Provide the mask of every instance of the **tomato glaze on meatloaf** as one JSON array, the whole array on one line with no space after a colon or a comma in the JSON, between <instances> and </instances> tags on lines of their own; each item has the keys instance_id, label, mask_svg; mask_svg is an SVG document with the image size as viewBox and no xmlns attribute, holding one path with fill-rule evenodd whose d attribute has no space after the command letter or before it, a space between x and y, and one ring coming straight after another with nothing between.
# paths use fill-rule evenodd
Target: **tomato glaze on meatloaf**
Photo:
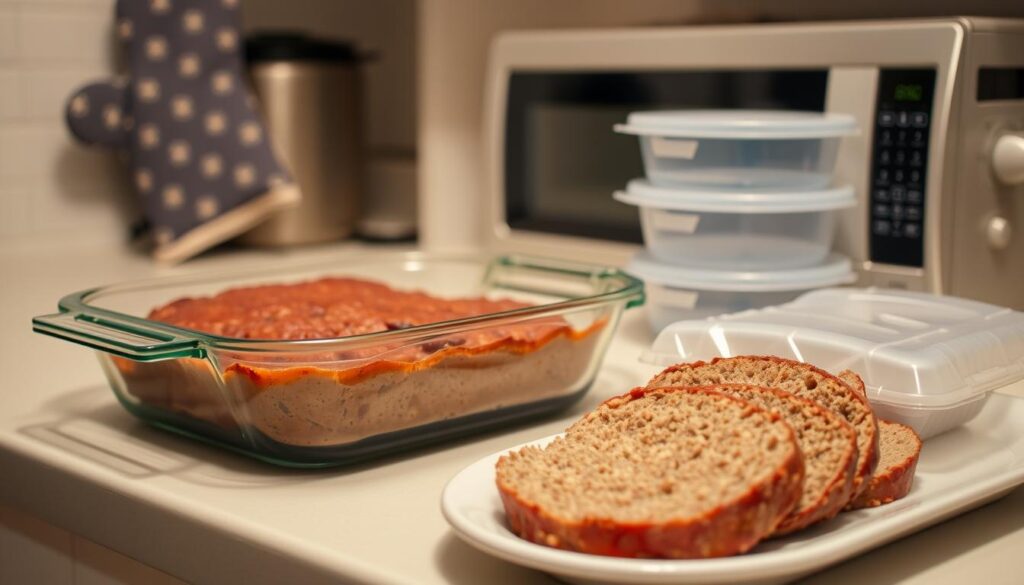
<instances>
[{"instance_id":1,"label":"tomato glaze on meatloaf","mask_svg":"<svg viewBox=\"0 0 1024 585\"><path fill-rule=\"evenodd\" d=\"M222 353L215 361L184 359L147 364L117 360L127 390L142 402L225 426L252 426L278 442L304 446L340 445L378 434L483 411L566 395L584 386L604 318L577 332L561 317L543 317L512 324L486 324L415 342L400 340L273 354ZM530 306L520 301L477 298L441 298L417 291L399 291L380 283L353 278L331 277L312 281L233 288L209 297L182 298L151 310L150 320L233 339L289 341L344 338L509 311Z\"/></svg>"}]
</instances>

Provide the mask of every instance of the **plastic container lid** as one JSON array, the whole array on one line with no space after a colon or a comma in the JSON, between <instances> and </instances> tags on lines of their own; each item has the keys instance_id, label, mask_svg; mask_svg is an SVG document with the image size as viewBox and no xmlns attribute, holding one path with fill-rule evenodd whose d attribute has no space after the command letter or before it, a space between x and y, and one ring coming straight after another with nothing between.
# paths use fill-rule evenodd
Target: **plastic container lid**
<instances>
[{"instance_id":1,"label":"plastic container lid","mask_svg":"<svg viewBox=\"0 0 1024 585\"><path fill-rule=\"evenodd\" d=\"M629 182L626 191L617 191L612 195L616 200L631 205L668 210L728 213L779 213L812 212L853 207L856 203L854 191L850 185L825 189L809 191L694 190L669 188L655 186L645 179L635 179Z\"/></svg>"},{"instance_id":2,"label":"plastic container lid","mask_svg":"<svg viewBox=\"0 0 1024 585\"><path fill-rule=\"evenodd\" d=\"M856 134L858 130L854 117L848 114L777 110L676 110L665 111L634 112L628 116L627 123L613 126L616 131L625 134L726 139L794 139L835 137Z\"/></svg>"},{"instance_id":3,"label":"plastic container lid","mask_svg":"<svg viewBox=\"0 0 1024 585\"><path fill-rule=\"evenodd\" d=\"M635 254L625 270L644 280L670 287L700 290L746 292L770 292L803 290L847 284L856 280L849 259L833 252L820 266L764 271L728 271L686 267L666 264L654 259L647 250Z\"/></svg>"},{"instance_id":4,"label":"plastic container lid","mask_svg":"<svg viewBox=\"0 0 1024 585\"><path fill-rule=\"evenodd\" d=\"M651 363L664 364L723 356L772 354L804 361L833 372L848 368L862 375L872 402L922 409L948 409L973 400L986 393L1024 378L1024 313L969 300L921 293L868 288L864 289L829 289L810 292L787 304L704 320L678 322L664 329L642 360Z\"/></svg>"}]
</instances>

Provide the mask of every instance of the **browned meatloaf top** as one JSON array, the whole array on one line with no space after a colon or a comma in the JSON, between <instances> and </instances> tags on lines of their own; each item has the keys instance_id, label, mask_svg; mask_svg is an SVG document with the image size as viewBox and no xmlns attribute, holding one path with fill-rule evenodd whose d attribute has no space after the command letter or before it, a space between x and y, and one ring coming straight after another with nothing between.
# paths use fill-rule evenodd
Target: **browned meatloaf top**
<instances>
[{"instance_id":1,"label":"browned meatloaf top","mask_svg":"<svg viewBox=\"0 0 1024 585\"><path fill-rule=\"evenodd\" d=\"M416 291L399 291L380 283L353 278L329 277L314 281L233 288L208 297L182 298L150 311L149 319L185 328L231 338L276 340L330 339L393 330L501 312L530 306L519 301L472 298L445 299ZM561 337L576 341L602 328L605 319L600 319L583 330L575 331L563 318L550 316L530 318L521 323L482 324L415 340L394 339L370 344L327 348L321 352L305 351L277 354L263 354L252 360L242 354L232 356L239 361L228 366L225 374L242 374L260 388L312 375L327 376L339 383L351 384L385 372L409 372L438 365L443 361L498 352L520 355L530 353Z\"/></svg>"},{"instance_id":2,"label":"browned meatloaf top","mask_svg":"<svg viewBox=\"0 0 1024 585\"><path fill-rule=\"evenodd\" d=\"M352 278L330 277L317 280L290 284L263 285L229 289L210 297L182 298L152 310L149 319L230 338L292 340L334 338L399 329L505 311L530 306L525 303L509 300L489 300L481 298L444 299L421 292L398 291L380 283Z\"/></svg>"}]
</instances>

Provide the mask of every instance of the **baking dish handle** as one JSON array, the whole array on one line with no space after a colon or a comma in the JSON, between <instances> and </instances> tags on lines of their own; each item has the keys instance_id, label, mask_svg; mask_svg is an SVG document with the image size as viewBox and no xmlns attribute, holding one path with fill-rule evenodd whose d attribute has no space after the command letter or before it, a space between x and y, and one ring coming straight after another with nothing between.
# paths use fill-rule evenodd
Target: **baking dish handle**
<instances>
[{"instance_id":1,"label":"baking dish handle","mask_svg":"<svg viewBox=\"0 0 1024 585\"><path fill-rule=\"evenodd\" d=\"M198 340L181 336L168 332L147 329L110 318L72 312L63 312L33 318L33 331L69 341L101 351L137 361L153 361L186 357L205 358L205 350L199 347Z\"/></svg>"}]
</instances>

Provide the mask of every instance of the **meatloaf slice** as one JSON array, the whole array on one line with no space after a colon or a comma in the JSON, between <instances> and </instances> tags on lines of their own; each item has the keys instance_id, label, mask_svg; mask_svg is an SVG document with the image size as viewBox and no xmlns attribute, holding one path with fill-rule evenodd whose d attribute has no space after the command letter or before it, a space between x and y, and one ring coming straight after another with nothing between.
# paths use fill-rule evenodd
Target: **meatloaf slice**
<instances>
[{"instance_id":1,"label":"meatloaf slice","mask_svg":"<svg viewBox=\"0 0 1024 585\"><path fill-rule=\"evenodd\" d=\"M721 385L716 387L719 391L748 401L758 406L778 413L794 430L803 455L806 469L803 493L798 504L775 530L774 535L783 535L833 517L840 512L850 499L857 458L856 432L841 416L815 402L778 389L744 385Z\"/></svg>"},{"instance_id":2,"label":"meatloaf slice","mask_svg":"<svg viewBox=\"0 0 1024 585\"><path fill-rule=\"evenodd\" d=\"M914 430L903 424L883 420L879 422L880 440L880 457L879 464L866 490L849 505L847 509L856 509L878 506L892 502L907 495L911 489L917 464L922 447L922 442Z\"/></svg>"},{"instance_id":3,"label":"meatloaf slice","mask_svg":"<svg viewBox=\"0 0 1024 585\"><path fill-rule=\"evenodd\" d=\"M866 398L866 388L862 378L856 373L851 370L847 369L838 373L836 376L842 381Z\"/></svg>"},{"instance_id":4,"label":"meatloaf slice","mask_svg":"<svg viewBox=\"0 0 1024 585\"><path fill-rule=\"evenodd\" d=\"M770 356L738 356L729 358L716 358L709 363L702 362L684 363L671 366L656 376L648 383L648 387L675 386L697 386L736 383L778 388L815 401L839 414L849 422L857 433L858 460L854 484L854 498L865 490L877 463L878 453L878 430L875 417L865 397L831 374L806 363Z\"/></svg>"},{"instance_id":5,"label":"meatloaf slice","mask_svg":"<svg viewBox=\"0 0 1024 585\"><path fill-rule=\"evenodd\" d=\"M626 557L697 558L725 556L745 552L774 530L800 499L804 474L803 460L793 430L776 414L710 388L636 389L604 403L542 449L529 446L501 457L497 464L497 484L511 529L525 539L543 545L587 553Z\"/></svg>"}]
</instances>

